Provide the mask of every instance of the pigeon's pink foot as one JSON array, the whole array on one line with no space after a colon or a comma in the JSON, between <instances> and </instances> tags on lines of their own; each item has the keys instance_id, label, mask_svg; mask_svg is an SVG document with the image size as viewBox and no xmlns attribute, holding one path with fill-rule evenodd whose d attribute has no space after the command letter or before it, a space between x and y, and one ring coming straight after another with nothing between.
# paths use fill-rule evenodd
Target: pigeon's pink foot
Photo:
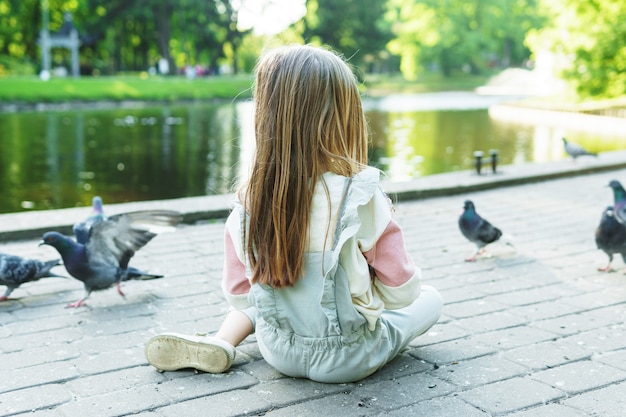
<instances>
[{"instance_id":1,"label":"pigeon's pink foot","mask_svg":"<svg viewBox=\"0 0 626 417\"><path fill-rule=\"evenodd\" d=\"M124 298L125 298L125 294L122 292L121 288L121 284L119 281L116 285L117 291L120 295L121 296Z\"/></svg>"},{"instance_id":2,"label":"pigeon's pink foot","mask_svg":"<svg viewBox=\"0 0 626 417\"><path fill-rule=\"evenodd\" d=\"M465 259L465 262L475 262L476 260L476 256L474 255Z\"/></svg>"},{"instance_id":3,"label":"pigeon's pink foot","mask_svg":"<svg viewBox=\"0 0 626 417\"><path fill-rule=\"evenodd\" d=\"M72 303L67 304L66 308L77 308L83 306L85 302L85 300L84 298Z\"/></svg>"},{"instance_id":4,"label":"pigeon's pink foot","mask_svg":"<svg viewBox=\"0 0 626 417\"><path fill-rule=\"evenodd\" d=\"M613 271L610 266L611 265L608 265L604 267L600 267L599 266L598 271L605 272L611 272Z\"/></svg>"},{"instance_id":5,"label":"pigeon's pink foot","mask_svg":"<svg viewBox=\"0 0 626 417\"><path fill-rule=\"evenodd\" d=\"M0 302L9 300L9 297L7 296L2 295L4 296L0 296Z\"/></svg>"}]
</instances>

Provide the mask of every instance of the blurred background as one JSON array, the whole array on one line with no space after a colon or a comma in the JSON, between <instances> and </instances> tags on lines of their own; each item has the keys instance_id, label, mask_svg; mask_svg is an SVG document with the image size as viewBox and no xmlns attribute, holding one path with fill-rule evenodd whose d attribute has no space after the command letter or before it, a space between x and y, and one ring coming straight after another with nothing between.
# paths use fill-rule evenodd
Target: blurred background
<instances>
[{"instance_id":1,"label":"blurred background","mask_svg":"<svg viewBox=\"0 0 626 417\"><path fill-rule=\"evenodd\" d=\"M606 123L561 123L550 117L529 120L516 117L516 108L530 108L624 120L626 116L626 2L619 0L0 0L0 213L90 205L92 195L101 195L106 203L230 193L240 176L245 176L253 142L250 94L253 65L264 48L287 43L327 44L349 60L361 84L365 108L372 132L371 161L393 181L473 168L473 152L497 150L501 165L552 161L566 158L560 138L565 137L596 153L626 149L626 128Z\"/></svg>"}]
</instances>

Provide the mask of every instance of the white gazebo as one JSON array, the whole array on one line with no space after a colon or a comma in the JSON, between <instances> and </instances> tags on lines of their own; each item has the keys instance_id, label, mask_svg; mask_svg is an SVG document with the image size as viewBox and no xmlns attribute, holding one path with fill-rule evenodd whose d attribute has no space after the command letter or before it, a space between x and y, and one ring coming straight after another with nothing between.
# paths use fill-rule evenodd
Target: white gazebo
<instances>
[{"instance_id":1,"label":"white gazebo","mask_svg":"<svg viewBox=\"0 0 626 417\"><path fill-rule=\"evenodd\" d=\"M51 63L51 48L56 47L68 48L71 52L71 74L75 77L79 77L79 51L80 41L78 36L78 32L72 22L72 15L68 12L65 13L64 22L58 32L50 33L48 29L48 17L47 2L44 0L43 21L43 27L40 33L39 43L42 51L42 78L49 76Z\"/></svg>"}]
</instances>

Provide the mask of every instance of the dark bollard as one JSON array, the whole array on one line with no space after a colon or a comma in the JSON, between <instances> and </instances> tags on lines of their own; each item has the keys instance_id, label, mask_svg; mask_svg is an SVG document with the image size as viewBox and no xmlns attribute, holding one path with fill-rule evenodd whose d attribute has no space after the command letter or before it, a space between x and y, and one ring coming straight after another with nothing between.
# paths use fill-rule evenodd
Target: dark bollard
<instances>
[{"instance_id":1,"label":"dark bollard","mask_svg":"<svg viewBox=\"0 0 626 417\"><path fill-rule=\"evenodd\" d=\"M481 173L482 165L482 160L484 153L481 151L475 151L473 154L473 155L475 159L475 168L478 175L482 174Z\"/></svg>"},{"instance_id":2,"label":"dark bollard","mask_svg":"<svg viewBox=\"0 0 626 417\"><path fill-rule=\"evenodd\" d=\"M494 149L492 149L489 151L491 158L491 163L492 173L494 173L495 174L497 170L498 156L498 151Z\"/></svg>"}]
</instances>

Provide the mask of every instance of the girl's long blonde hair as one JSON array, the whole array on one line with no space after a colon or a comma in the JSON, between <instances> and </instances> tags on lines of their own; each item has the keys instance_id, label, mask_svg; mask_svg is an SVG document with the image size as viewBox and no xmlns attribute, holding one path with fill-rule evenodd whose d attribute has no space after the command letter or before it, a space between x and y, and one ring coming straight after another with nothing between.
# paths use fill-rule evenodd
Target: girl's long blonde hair
<instances>
[{"instance_id":1,"label":"girl's long blonde hair","mask_svg":"<svg viewBox=\"0 0 626 417\"><path fill-rule=\"evenodd\" d=\"M254 89L256 150L251 174L242 197L244 205L249 213L250 224L248 232L247 251L253 274L251 282L265 284L277 288L294 285L302 273L304 254L307 248L312 197L316 183L321 174L328 171L348 177L358 173L367 163L368 132L355 76L343 59L327 49L305 45L279 47L264 54L256 64Z\"/></svg>"}]
</instances>

